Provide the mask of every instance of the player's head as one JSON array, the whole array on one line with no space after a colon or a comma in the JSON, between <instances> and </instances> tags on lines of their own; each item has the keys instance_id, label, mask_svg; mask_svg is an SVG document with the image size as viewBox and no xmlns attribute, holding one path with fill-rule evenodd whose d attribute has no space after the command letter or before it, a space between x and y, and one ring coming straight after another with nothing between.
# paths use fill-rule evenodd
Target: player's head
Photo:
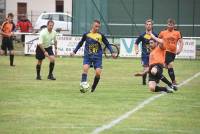
<instances>
[{"instance_id":1,"label":"player's head","mask_svg":"<svg viewBox=\"0 0 200 134\"><path fill-rule=\"evenodd\" d=\"M101 25L99 20L94 20L92 26L92 32L98 32L100 28Z\"/></svg>"},{"instance_id":2,"label":"player's head","mask_svg":"<svg viewBox=\"0 0 200 134\"><path fill-rule=\"evenodd\" d=\"M175 20L170 18L167 20L167 24L168 30L172 31L174 29L175 25Z\"/></svg>"},{"instance_id":3,"label":"player's head","mask_svg":"<svg viewBox=\"0 0 200 134\"><path fill-rule=\"evenodd\" d=\"M153 20L151 19L149 19L145 21L145 27L147 31L152 31L153 25Z\"/></svg>"},{"instance_id":4,"label":"player's head","mask_svg":"<svg viewBox=\"0 0 200 134\"><path fill-rule=\"evenodd\" d=\"M14 17L13 13L8 13L7 20L10 22L12 22Z\"/></svg>"},{"instance_id":5,"label":"player's head","mask_svg":"<svg viewBox=\"0 0 200 134\"><path fill-rule=\"evenodd\" d=\"M47 27L48 31L52 31L54 25L54 21L53 20L49 20L47 23Z\"/></svg>"},{"instance_id":6,"label":"player's head","mask_svg":"<svg viewBox=\"0 0 200 134\"><path fill-rule=\"evenodd\" d=\"M23 20L27 19L26 18L26 15L24 13L21 18Z\"/></svg>"},{"instance_id":7,"label":"player's head","mask_svg":"<svg viewBox=\"0 0 200 134\"><path fill-rule=\"evenodd\" d=\"M149 40L150 48L153 49L157 46L157 42L153 39L151 39Z\"/></svg>"}]
</instances>

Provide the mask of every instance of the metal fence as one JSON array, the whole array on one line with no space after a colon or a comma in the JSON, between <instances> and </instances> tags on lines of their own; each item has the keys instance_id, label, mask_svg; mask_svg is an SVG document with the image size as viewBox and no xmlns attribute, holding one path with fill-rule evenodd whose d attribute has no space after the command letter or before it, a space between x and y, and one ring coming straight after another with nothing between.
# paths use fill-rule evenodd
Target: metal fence
<instances>
[{"instance_id":1,"label":"metal fence","mask_svg":"<svg viewBox=\"0 0 200 134\"><path fill-rule=\"evenodd\" d=\"M118 35L123 36L136 36L140 33L144 31L144 23L146 19L151 18L154 20L154 31L158 33L165 27L168 18L172 18L176 20L177 25L178 29L182 32L183 36L187 36L198 37L200 34L200 10L199 6L200 4L200 0L73 0L73 34L81 34L86 31L90 29L90 26L93 19L97 19L101 20L102 24L102 31L108 35L112 35L114 36Z\"/></svg>"},{"instance_id":2,"label":"metal fence","mask_svg":"<svg viewBox=\"0 0 200 134\"><path fill-rule=\"evenodd\" d=\"M15 46L18 54L23 55L24 53L24 49L22 41L21 43L21 39L20 36L22 35L16 35L16 37L14 41ZM114 44L118 46L120 50L120 39L123 38L137 38L132 36L131 37L129 36L107 36L108 39L111 44ZM200 60L200 37L183 37L183 39L188 39L195 40L196 42L196 60ZM73 36L71 35L63 35L66 36ZM72 35L75 36L82 36L80 35ZM1 41L1 35L0 37L0 43Z\"/></svg>"},{"instance_id":3,"label":"metal fence","mask_svg":"<svg viewBox=\"0 0 200 134\"><path fill-rule=\"evenodd\" d=\"M27 20L28 18L34 27L36 20L37 22L37 19L41 13L44 13L41 11L30 11L26 14L27 18ZM22 14L17 14L13 11L7 11L13 13L14 15L14 21L15 25L19 20L17 19L21 17L19 16L22 16ZM2 24L2 23L5 19L6 18L6 14L4 13L0 13L0 24Z\"/></svg>"}]
</instances>

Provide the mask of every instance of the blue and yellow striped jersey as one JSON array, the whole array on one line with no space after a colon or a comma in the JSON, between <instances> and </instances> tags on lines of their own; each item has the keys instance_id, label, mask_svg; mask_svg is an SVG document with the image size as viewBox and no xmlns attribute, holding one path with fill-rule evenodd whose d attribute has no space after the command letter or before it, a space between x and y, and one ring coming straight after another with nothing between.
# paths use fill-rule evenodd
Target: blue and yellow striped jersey
<instances>
[{"instance_id":1,"label":"blue and yellow striped jersey","mask_svg":"<svg viewBox=\"0 0 200 134\"><path fill-rule=\"evenodd\" d=\"M149 55L150 53L150 46L149 41L151 38L151 36L145 32L141 34L136 40L135 44L138 45L139 45L140 42L142 42L142 58L144 56L145 57ZM152 32L157 38L158 36L156 33Z\"/></svg>"},{"instance_id":2,"label":"blue and yellow striped jersey","mask_svg":"<svg viewBox=\"0 0 200 134\"><path fill-rule=\"evenodd\" d=\"M88 33L83 34L81 41L79 42L74 51L75 54L83 44L85 41L84 56L91 56L91 55L95 56L99 56L101 57L103 52L102 49L102 44L104 43L106 47L110 50L111 53L113 53L113 52L112 48L107 39L103 34L98 32L99 33L86 32Z\"/></svg>"}]
</instances>

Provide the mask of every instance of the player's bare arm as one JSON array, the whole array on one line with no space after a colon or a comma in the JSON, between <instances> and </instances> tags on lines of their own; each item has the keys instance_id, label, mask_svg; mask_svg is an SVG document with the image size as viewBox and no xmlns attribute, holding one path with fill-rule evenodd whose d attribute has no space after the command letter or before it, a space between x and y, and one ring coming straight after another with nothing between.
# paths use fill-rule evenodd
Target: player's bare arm
<instances>
[{"instance_id":1,"label":"player's bare arm","mask_svg":"<svg viewBox=\"0 0 200 134\"><path fill-rule=\"evenodd\" d=\"M183 39L182 38L178 40L178 44L179 46L177 50L176 54L180 54L183 48Z\"/></svg>"},{"instance_id":2,"label":"player's bare arm","mask_svg":"<svg viewBox=\"0 0 200 134\"><path fill-rule=\"evenodd\" d=\"M44 53L45 56L48 57L49 57L48 53L46 52L42 45L43 44L38 44L38 45Z\"/></svg>"},{"instance_id":3,"label":"player's bare arm","mask_svg":"<svg viewBox=\"0 0 200 134\"><path fill-rule=\"evenodd\" d=\"M157 42L163 44L163 40L155 36L154 34L150 33L151 37Z\"/></svg>"},{"instance_id":4,"label":"player's bare arm","mask_svg":"<svg viewBox=\"0 0 200 134\"><path fill-rule=\"evenodd\" d=\"M135 54L137 55L139 52L138 44L136 44L134 45L135 49Z\"/></svg>"}]
</instances>

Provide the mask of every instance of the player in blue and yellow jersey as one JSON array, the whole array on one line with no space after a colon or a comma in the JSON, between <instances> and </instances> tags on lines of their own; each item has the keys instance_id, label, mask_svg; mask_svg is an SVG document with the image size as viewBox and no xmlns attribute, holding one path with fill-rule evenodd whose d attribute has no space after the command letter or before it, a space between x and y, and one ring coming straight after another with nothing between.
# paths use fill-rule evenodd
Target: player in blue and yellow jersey
<instances>
[{"instance_id":1,"label":"player in blue and yellow jersey","mask_svg":"<svg viewBox=\"0 0 200 134\"><path fill-rule=\"evenodd\" d=\"M102 56L103 52L102 48L102 44L103 42L112 54L112 57L115 58L116 56L116 54L114 53L112 48L105 36L101 33L99 32L100 26L100 21L98 20L94 20L92 26L91 30L83 35L81 40L78 44L74 50L71 54L71 56L74 56L79 49L83 44L85 42L84 54L83 61L83 71L82 76L81 83L87 83L87 76L90 66L93 66L95 70L95 76L93 84L91 88L91 92L94 92L97 85L100 79L100 77L102 70Z\"/></svg>"},{"instance_id":2,"label":"player in blue and yellow jersey","mask_svg":"<svg viewBox=\"0 0 200 134\"><path fill-rule=\"evenodd\" d=\"M146 19L145 26L146 31L140 35L137 39L135 43L135 52L137 55L139 51L138 46L140 42L142 42L142 46L141 59L142 62L141 62L144 69L144 73L145 72L149 69L149 60L150 48L149 41L151 38L150 34L149 33L153 33L157 38L157 34L153 32L152 32L153 28L153 21L150 19L148 19L147 21ZM143 78L142 77L143 83L143 85L146 85L146 80L147 74L146 74L142 76Z\"/></svg>"}]
</instances>

